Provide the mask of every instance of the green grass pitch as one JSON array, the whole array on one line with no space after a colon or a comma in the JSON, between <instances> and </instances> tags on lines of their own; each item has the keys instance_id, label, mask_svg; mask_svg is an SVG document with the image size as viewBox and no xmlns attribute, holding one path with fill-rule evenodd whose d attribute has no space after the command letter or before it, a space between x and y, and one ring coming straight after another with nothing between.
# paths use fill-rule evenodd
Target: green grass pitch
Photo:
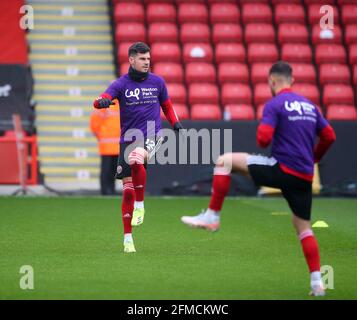
<instances>
[{"instance_id":1,"label":"green grass pitch","mask_svg":"<svg viewBox=\"0 0 357 320\"><path fill-rule=\"evenodd\" d=\"M145 223L133 231L137 254L124 254L122 246L121 198L86 197L80 198L17 198L1 197L0 205L0 299L206 299L313 299L308 296L309 286L309 276L301 248L293 229L287 205L283 199L230 198L225 202L222 217L221 230L215 233L189 228L180 222L180 215L195 214L208 205L208 198L165 198L147 197ZM357 201L353 199L313 199L313 221L324 220L330 227L313 229L319 242L322 265L332 265L334 273L334 290L330 289L325 299L357 299ZM34 290L22 290L19 285L22 276L19 272L22 265L32 265L34 272Z\"/></svg>"}]
</instances>

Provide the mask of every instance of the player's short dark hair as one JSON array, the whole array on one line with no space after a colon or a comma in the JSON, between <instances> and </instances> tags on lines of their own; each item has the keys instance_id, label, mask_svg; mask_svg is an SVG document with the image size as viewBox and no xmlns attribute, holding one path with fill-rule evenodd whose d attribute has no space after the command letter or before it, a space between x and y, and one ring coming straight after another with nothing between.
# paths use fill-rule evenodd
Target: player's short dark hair
<instances>
[{"instance_id":1,"label":"player's short dark hair","mask_svg":"<svg viewBox=\"0 0 357 320\"><path fill-rule=\"evenodd\" d=\"M275 63L274 63L270 69L269 74L269 75L274 74L282 75L283 76L287 78L291 78L292 76L292 69L291 65L287 62L283 61L279 61Z\"/></svg>"},{"instance_id":2,"label":"player's short dark hair","mask_svg":"<svg viewBox=\"0 0 357 320\"><path fill-rule=\"evenodd\" d=\"M134 56L138 54L139 53L143 54L151 51L150 47L146 44L143 42L136 42L129 47L128 51L128 55L130 56Z\"/></svg>"}]
</instances>

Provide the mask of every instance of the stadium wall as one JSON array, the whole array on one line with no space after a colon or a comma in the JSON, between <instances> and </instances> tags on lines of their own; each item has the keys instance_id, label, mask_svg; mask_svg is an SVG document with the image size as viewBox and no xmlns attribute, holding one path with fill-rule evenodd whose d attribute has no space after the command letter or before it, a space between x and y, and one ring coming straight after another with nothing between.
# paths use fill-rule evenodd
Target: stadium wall
<instances>
[{"instance_id":1,"label":"stadium wall","mask_svg":"<svg viewBox=\"0 0 357 320\"><path fill-rule=\"evenodd\" d=\"M337 140L319 165L322 188L321 194L326 195L335 195L357 196L357 150L355 141L357 136L357 122L344 121L331 122L336 132ZM151 164L148 165L148 178L147 193L154 195L210 195L213 164L212 157L209 164L165 164L167 165ZM261 153L269 156L269 150L258 148L256 144L256 130L258 125L257 121L228 122L224 121L211 122L201 121L197 122L193 121L183 121L185 128L193 128L198 130L207 129L212 133L212 129L220 129L220 138L221 152L223 152L224 129L232 129L232 151L237 152ZM232 180L231 195L256 195L258 189L254 185L249 179L235 175ZM176 162L178 163L179 159L179 150L176 145ZM199 143L199 155L200 160L203 152ZM164 128L170 128L169 124L166 121L163 125ZM190 159L190 151L187 147L187 159Z\"/></svg>"}]
</instances>

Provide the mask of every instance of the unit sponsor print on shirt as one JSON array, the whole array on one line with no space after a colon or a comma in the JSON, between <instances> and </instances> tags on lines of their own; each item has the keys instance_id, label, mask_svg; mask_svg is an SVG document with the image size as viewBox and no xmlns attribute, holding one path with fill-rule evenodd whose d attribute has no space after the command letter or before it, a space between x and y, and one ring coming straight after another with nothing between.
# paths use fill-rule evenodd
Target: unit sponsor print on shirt
<instances>
[{"instance_id":1,"label":"unit sponsor print on shirt","mask_svg":"<svg viewBox=\"0 0 357 320\"><path fill-rule=\"evenodd\" d=\"M295 114L293 115L289 115L288 117L289 121L295 121L299 120L316 122L316 118L317 116L316 112L316 108L314 105L304 101L299 101L295 100L290 102L286 100L284 104L285 109L290 112ZM297 111L298 115L295 115Z\"/></svg>"},{"instance_id":2,"label":"unit sponsor print on shirt","mask_svg":"<svg viewBox=\"0 0 357 320\"><path fill-rule=\"evenodd\" d=\"M132 90L126 89L125 91L125 95L127 103L126 102L127 106L137 105L142 104L148 104L157 103L158 101L158 88L154 87L150 87L148 88L136 88Z\"/></svg>"}]
</instances>

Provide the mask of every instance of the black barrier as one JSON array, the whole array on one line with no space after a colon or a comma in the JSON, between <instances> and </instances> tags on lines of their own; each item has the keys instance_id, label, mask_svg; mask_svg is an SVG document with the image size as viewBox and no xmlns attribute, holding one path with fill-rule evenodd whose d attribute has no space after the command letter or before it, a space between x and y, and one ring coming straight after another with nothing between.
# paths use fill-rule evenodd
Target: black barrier
<instances>
[{"instance_id":1,"label":"black barrier","mask_svg":"<svg viewBox=\"0 0 357 320\"><path fill-rule=\"evenodd\" d=\"M9 130L13 130L12 115L15 113L21 115L22 123L24 130L32 132L33 128L34 118L34 113L31 107L31 103L30 103L32 94L33 82L30 69L24 65L0 65L0 130L4 131Z\"/></svg>"},{"instance_id":2,"label":"black barrier","mask_svg":"<svg viewBox=\"0 0 357 320\"><path fill-rule=\"evenodd\" d=\"M322 194L333 195L353 195L353 184L357 185L357 150L355 141L357 137L357 122L332 122L332 126L336 129L337 140L320 164L320 172L321 182L323 186ZM154 195L209 195L211 191L212 174L214 165L212 157L209 164L179 164L179 151L177 145L176 147L176 164L149 164L148 169L148 176L147 193ZM214 128L220 130L221 154L223 151L224 129L232 129L232 148L233 152L239 152L258 153L269 155L269 149L262 149L257 147L256 142L256 132L258 121L241 121L227 122L223 121L211 122L201 121L203 122L184 121L185 128L192 128L197 130L206 129L211 133ZM230 195L256 195L257 188L250 179L233 174ZM198 144L199 155L199 160L202 160L201 149L202 145ZM171 128L166 121L163 125L164 128ZM190 160L190 151L188 147L187 152L187 159ZM163 151L161 148L159 152Z\"/></svg>"}]
</instances>

